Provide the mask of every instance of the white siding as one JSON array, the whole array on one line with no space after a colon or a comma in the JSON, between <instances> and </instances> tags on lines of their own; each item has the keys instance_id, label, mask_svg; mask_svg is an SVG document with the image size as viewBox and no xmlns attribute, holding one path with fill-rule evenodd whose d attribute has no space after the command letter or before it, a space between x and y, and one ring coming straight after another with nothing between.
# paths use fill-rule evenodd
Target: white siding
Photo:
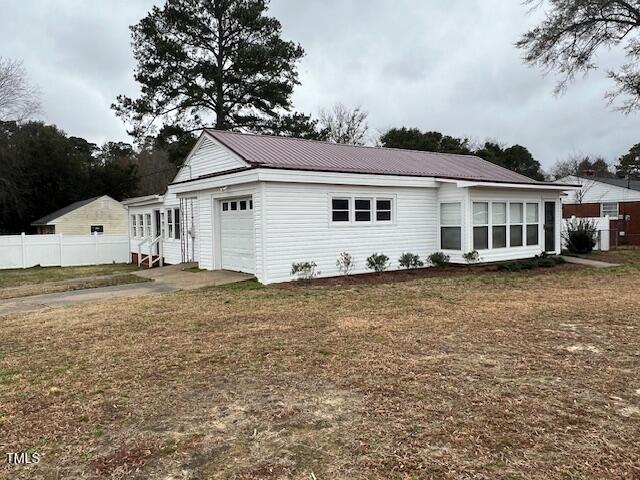
<instances>
[{"instance_id":1,"label":"white siding","mask_svg":"<svg viewBox=\"0 0 640 480\"><path fill-rule=\"evenodd\" d=\"M398 269L398 257L405 252L415 253L424 258L436 249L436 188L397 188L271 183L265 183L264 188L265 203L261 212L264 217L264 252L256 255L264 261L264 273L261 279L264 283L284 282L291 279L290 271L292 262L315 261L321 276L334 276L339 274L336 265L336 259L341 252L348 252L354 257L356 264L355 273L366 272L366 258L374 252L386 254L391 260L391 269ZM385 197L394 199L395 221L391 224L335 224L331 222L330 200L332 196ZM256 209L256 220L260 215L260 211Z\"/></svg>"},{"instance_id":2,"label":"white siding","mask_svg":"<svg viewBox=\"0 0 640 480\"><path fill-rule=\"evenodd\" d=\"M529 258L541 254L544 249L544 201L556 201L556 253L560 253L560 241L562 226L562 220L560 196L559 192L549 191L542 191L508 188L503 189L483 188L470 188L470 202L496 202L539 203L539 245L496 249L478 251L483 262L490 262ZM472 251L473 237L472 218L470 214L467 219L469 227L467 231L467 244Z\"/></svg>"},{"instance_id":3,"label":"white siding","mask_svg":"<svg viewBox=\"0 0 640 480\"><path fill-rule=\"evenodd\" d=\"M210 137L204 134L185 164L180 170L174 180L174 182L179 182L196 178L201 176L235 169L245 167L246 163L226 148Z\"/></svg>"},{"instance_id":4,"label":"white siding","mask_svg":"<svg viewBox=\"0 0 640 480\"><path fill-rule=\"evenodd\" d=\"M563 199L563 203L568 204L584 203L582 204L593 203L621 202L640 201L640 191L632 190L588 179L571 176L558 180L559 183L578 184L582 185L582 189L578 191L570 191ZM578 195L582 195L582 200L578 202Z\"/></svg>"}]
</instances>

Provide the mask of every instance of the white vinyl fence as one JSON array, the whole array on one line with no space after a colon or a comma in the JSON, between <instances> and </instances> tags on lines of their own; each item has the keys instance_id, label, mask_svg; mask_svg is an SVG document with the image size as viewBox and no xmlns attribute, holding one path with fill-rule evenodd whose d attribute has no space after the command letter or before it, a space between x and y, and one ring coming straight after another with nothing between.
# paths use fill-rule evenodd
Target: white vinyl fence
<instances>
[{"instance_id":1,"label":"white vinyl fence","mask_svg":"<svg viewBox=\"0 0 640 480\"><path fill-rule=\"evenodd\" d=\"M610 251L610 217L606 217L600 217L580 218L581 219L594 221L598 232L597 242L594 250ZM568 219L564 219L563 224L563 248L565 243L564 235L567 231L567 221L577 220L575 216Z\"/></svg>"},{"instance_id":2,"label":"white vinyl fence","mask_svg":"<svg viewBox=\"0 0 640 480\"><path fill-rule=\"evenodd\" d=\"M44 266L75 266L118 263L129 263L129 239L127 235L63 235L59 234L45 235L16 235L0 236L0 269L21 268L29 268L37 265Z\"/></svg>"}]
</instances>

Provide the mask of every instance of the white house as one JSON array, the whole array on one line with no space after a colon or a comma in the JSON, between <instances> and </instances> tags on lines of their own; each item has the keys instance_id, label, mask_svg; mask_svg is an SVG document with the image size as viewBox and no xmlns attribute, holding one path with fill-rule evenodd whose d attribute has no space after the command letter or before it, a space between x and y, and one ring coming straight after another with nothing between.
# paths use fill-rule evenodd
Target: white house
<instances>
[{"instance_id":1,"label":"white house","mask_svg":"<svg viewBox=\"0 0 640 480\"><path fill-rule=\"evenodd\" d=\"M404 252L419 254L423 258L438 250L448 254L453 262L463 262L463 253L477 250L484 262L528 258L544 252L560 253L561 208L560 193L575 187L554 183L538 182L473 156L342 145L284 137L275 137L205 130L164 196L143 197L122 202L129 207L132 257L136 258L138 251L171 264L195 260L204 270L224 269L252 273L264 284L290 281L292 262L315 261L321 276L337 276L336 259L341 252L349 252L356 261L356 273L366 272L365 259L374 252L384 253L392 260L391 269L399 268L397 259Z\"/></svg>"}]
</instances>

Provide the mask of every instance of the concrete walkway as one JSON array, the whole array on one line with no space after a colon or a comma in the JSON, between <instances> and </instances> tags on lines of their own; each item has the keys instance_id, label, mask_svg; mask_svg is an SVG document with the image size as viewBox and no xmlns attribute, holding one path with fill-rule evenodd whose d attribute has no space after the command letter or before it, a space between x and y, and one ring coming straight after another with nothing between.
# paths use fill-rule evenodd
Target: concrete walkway
<instances>
[{"instance_id":1,"label":"concrete walkway","mask_svg":"<svg viewBox=\"0 0 640 480\"><path fill-rule=\"evenodd\" d=\"M225 271L188 272L183 270L191 265L183 265L185 264L158 268L130 273L155 280L152 282L129 284L63 292L8 299L0 301L0 316L31 311L119 298L135 297L158 293L162 293L235 283L251 279L253 276L247 274Z\"/></svg>"},{"instance_id":2,"label":"concrete walkway","mask_svg":"<svg viewBox=\"0 0 640 480\"><path fill-rule=\"evenodd\" d=\"M609 263L605 262L588 259L578 257L566 256L561 256L566 262L596 268L608 268L620 266L620 264Z\"/></svg>"}]
</instances>

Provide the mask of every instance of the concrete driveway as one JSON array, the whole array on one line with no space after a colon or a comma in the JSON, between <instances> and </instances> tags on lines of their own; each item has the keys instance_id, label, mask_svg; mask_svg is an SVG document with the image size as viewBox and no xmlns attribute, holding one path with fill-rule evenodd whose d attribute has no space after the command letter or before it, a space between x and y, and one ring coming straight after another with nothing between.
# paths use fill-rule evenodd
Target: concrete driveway
<instances>
[{"instance_id":1,"label":"concrete driveway","mask_svg":"<svg viewBox=\"0 0 640 480\"><path fill-rule=\"evenodd\" d=\"M112 299L117 298L137 297L145 295L172 292L240 282L252 279L253 275L226 271L205 271L195 272L185 271L186 268L194 267L196 264L180 264L131 273L146 278L151 278L153 282L129 284L39 295L9 299L0 301L0 316L31 311Z\"/></svg>"}]
</instances>

